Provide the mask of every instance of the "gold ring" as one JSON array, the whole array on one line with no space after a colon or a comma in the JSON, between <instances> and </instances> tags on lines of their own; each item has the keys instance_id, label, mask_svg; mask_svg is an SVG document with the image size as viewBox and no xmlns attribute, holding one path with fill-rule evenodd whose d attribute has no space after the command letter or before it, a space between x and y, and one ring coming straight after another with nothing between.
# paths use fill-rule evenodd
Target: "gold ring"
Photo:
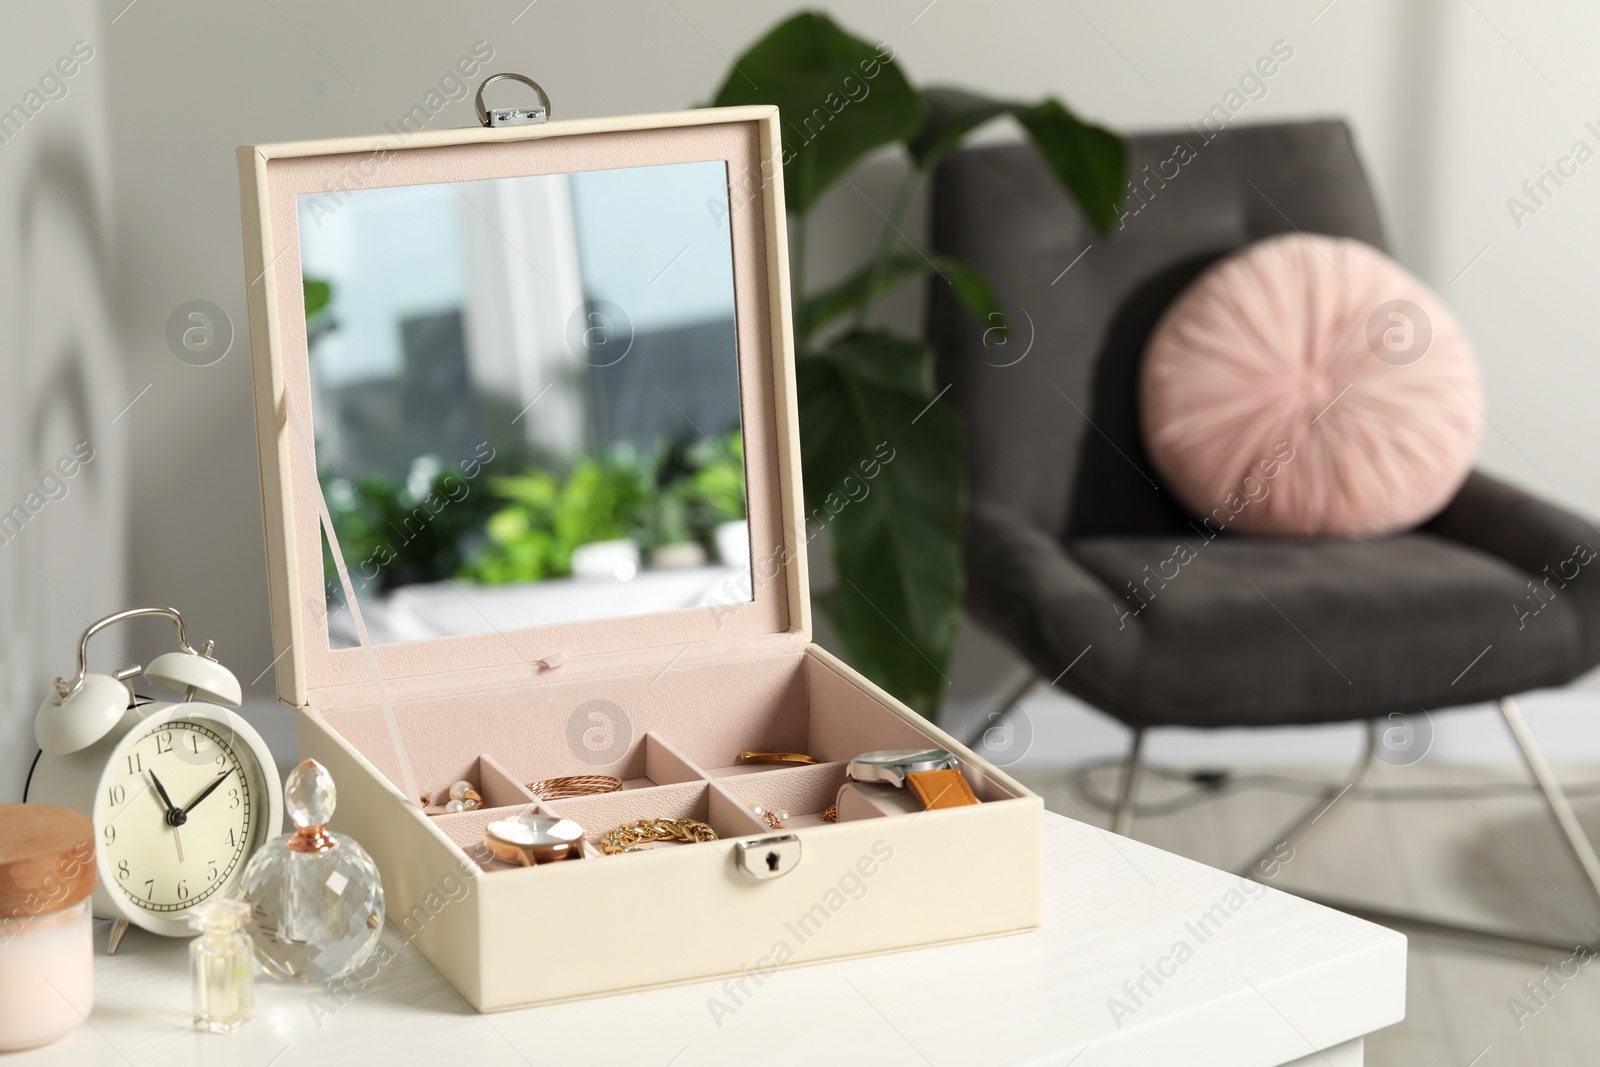
<instances>
[{"instance_id":1,"label":"gold ring","mask_svg":"<svg viewBox=\"0 0 1600 1067\"><path fill-rule=\"evenodd\" d=\"M539 800L554 800L620 791L622 784L620 779L611 776L597 775L579 775L558 777L526 783L526 788Z\"/></svg>"},{"instance_id":2,"label":"gold ring","mask_svg":"<svg viewBox=\"0 0 1600 1067\"><path fill-rule=\"evenodd\" d=\"M718 840L718 836L711 826L696 820L684 818L680 819L643 819L616 828L605 834L601 841L601 850L606 856L635 851L643 844L660 841L671 841L681 843L692 843Z\"/></svg>"},{"instance_id":3,"label":"gold ring","mask_svg":"<svg viewBox=\"0 0 1600 1067\"><path fill-rule=\"evenodd\" d=\"M738 760L739 764L770 764L807 765L817 764L821 762L811 756L799 753L755 750L747 750L739 753Z\"/></svg>"}]
</instances>

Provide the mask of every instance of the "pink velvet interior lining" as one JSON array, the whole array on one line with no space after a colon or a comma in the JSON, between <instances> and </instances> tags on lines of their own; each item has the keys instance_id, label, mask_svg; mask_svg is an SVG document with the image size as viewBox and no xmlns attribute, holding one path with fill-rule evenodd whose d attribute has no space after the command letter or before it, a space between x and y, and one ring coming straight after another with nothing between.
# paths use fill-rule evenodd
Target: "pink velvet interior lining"
<instances>
[{"instance_id":1,"label":"pink velvet interior lining","mask_svg":"<svg viewBox=\"0 0 1600 1067\"><path fill-rule=\"evenodd\" d=\"M590 856L606 830L646 817L692 818L707 822L724 838L771 831L748 805L791 812L786 828L814 827L845 781L845 762L866 750L931 747L936 741L802 648L778 653L564 682L553 671L548 682L508 687L469 696L444 695L397 700L394 709L419 788L441 797L457 779L472 782L486 798L481 810L435 816L434 823L486 870L504 869L480 847L486 823L530 810L571 818L585 828ZM318 711L325 721L393 782L398 780L398 764L378 707L361 705ZM611 775L625 781L620 792L554 801L538 801L525 785L538 779L581 774ZM803 752L823 762L807 766L739 766L736 755L746 749ZM981 801L998 800L1013 794L968 765L962 769ZM850 817L896 814L896 805L854 805Z\"/></svg>"}]
</instances>

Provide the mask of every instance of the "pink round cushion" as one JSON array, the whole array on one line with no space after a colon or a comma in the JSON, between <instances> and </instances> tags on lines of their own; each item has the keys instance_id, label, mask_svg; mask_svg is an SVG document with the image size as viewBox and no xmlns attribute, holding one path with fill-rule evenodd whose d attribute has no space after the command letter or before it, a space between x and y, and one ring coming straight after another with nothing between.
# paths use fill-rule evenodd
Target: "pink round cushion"
<instances>
[{"instance_id":1,"label":"pink round cushion","mask_svg":"<svg viewBox=\"0 0 1600 1067\"><path fill-rule=\"evenodd\" d=\"M1146 445L1156 468L1183 503L1204 519L1208 534L1220 531L1272 536L1367 538L1408 529L1436 514L1457 492L1469 472L1482 429L1481 383L1473 349L1456 320L1426 286L1377 249L1353 240L1295 233L1263 240L1212 266L1185 290L1160 320L1146 350L1141 379L1141 414Z\"/></svg>"}]
</instances>

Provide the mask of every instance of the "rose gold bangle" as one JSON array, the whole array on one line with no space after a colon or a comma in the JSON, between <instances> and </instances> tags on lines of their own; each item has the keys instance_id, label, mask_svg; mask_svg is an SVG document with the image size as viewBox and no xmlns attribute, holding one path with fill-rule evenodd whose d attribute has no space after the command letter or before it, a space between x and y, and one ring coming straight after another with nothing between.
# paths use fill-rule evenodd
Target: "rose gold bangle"
<instances>
[{"instance_id":1,"label":"rose gold bangle","mask_svg":"<svg viewBox=\"0 0 1600 1067\"><path fill-rule=\"evenodd\" d=\"M526 788L537 798L543 800L554 800L607 793L618 791L623 787L620 779L611 776L597 775L576 775L550 778L526 783Z\"/></svg>"},{"instance_id":2,"label":"rose gold bangle","mask_svg":"<svg viewBox=\"0 0 1600 1067\"><path fill-rule=\"evenodd\" d=\"M813 757L800 753L754 750L747 750L739 753L737 761L741 764L766 764L813 765L820 762Z\"/></svg>"}]
</instances>

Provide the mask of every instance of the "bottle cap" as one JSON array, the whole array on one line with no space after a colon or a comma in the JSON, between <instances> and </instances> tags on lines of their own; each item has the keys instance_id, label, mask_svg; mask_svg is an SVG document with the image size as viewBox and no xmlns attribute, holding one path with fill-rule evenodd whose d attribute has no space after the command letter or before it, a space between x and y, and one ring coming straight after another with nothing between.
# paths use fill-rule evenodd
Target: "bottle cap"
<instances>
[{"instance_id":1,"label":"bottle cap","mask_svg":"<svg viewBox=\"0 0 1600 1067\"><path fill-rule=\"evenodd\" d=\"M191 913L188 922L204 935L225 935L241 928L250 921L253 913L249 905L240 901L223 897L204 902Z\"/></svg>"}]
</instances>

